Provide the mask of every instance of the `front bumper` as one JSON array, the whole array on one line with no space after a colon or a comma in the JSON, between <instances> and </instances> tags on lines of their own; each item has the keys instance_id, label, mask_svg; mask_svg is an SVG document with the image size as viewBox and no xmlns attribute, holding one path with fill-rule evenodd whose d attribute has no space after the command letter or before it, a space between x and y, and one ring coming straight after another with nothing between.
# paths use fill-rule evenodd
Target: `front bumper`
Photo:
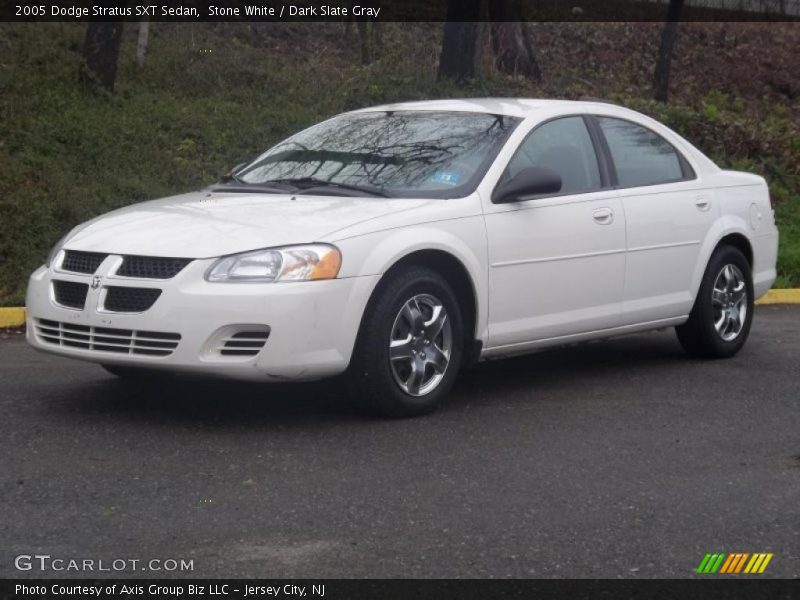
<instances>
[{"instance_id":1,"label":"front bumper","mask_svg":"<svg viewBox=\"0 0 800 600\"><path fill-rule=\"evenodd\" d=\"M90 288L82 311L57 304L52 289L52 279L90 284L93 276L54 271L42 266L31 275L26 298L27 314L27 340L38 350L98 363L137 366L207 374L257 381L312 380L341 373L347 368L363 312L378 276L369 276L309 282L255 284L206 282L202 276L213 260L196 260L170 280L146 280L104 276L95 290ZM163 291L150 309L136 314L104 312L99 299L105 285L123 285L158 288ZM234 334L253 330L270 332L263 347L253 355L220 351L224 340L236 339ZM136 336L141 336L144 350L138 351ZM146 351L153 346L168 349L152 353ZM168 343L158 343L166 333Z\"/></svg>"}]
</instances>

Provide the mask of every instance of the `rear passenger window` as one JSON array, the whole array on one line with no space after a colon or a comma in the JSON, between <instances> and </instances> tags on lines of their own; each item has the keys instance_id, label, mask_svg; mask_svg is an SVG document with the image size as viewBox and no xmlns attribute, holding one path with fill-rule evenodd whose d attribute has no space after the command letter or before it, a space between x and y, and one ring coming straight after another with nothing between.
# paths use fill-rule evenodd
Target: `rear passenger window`
<instances>
[{"instance_id":1,"label":"rear passenger window","mask_svg":"<svg viewBox=\"0 0 800 600\"><path fill-rule=\"evenodd\" d=\"M582 117L564 117L546 123L534 129L521 145L507 167L504 177L513 177L523 169L531 167L539 167L551 169L557 172L562 180L561 194L579 193L599 189L601 182L597 159L591 138Z\"/></svg>"},{"instance_id":2,"label":"rear passenger window","mask_svg":"<svg viewBox=\"0 0 800 600\"><path fill-rule=\"evenodd\" d=\"M690 169L672 145L659 135L648 129L632 122L608 117L598 117L598 121L607 141L616 171L620 187L632 187L679 181L690 177Z\"/></svg>"}]
</instances>

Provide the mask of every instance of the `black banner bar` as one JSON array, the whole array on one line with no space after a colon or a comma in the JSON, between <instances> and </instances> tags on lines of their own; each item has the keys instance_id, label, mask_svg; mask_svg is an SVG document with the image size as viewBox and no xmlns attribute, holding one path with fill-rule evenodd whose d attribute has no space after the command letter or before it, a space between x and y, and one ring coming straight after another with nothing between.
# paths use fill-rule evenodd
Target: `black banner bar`
<instances>
[{"instance_id":1,"label":"black banner bar","mask_svg":"<svg viewBox=\"0 0 800 600\"><path fill-rule=\"evenodd\" d=\"M716 577L712 579L680 580L284 580L277 579L245 580L198 579L192 580L79 579L1 580L0 595L1 600L129 600L133 599L148 600L260 600L272 598L280 600L378 600L401 600L451 599L467 600L518 599L522 600L557 599L581 600L602 598L612 600L636 599L649 600L700 598L705 600L726 599L788 600L800 598L800 580L751 579Z\"/></svg>"},{"instance_id":2,"label":"black banner bar","mask_svg":"<svg viewBox=\"0 0 800 600\"><path fill-rule=\"evenodd\" d=\"M19 22L131 21L198 22L206 21L327 22L353 21L408 22L457 20L470 21L486 21L502 19L505 13L489 15L488 1L482 3L480 15L448 10L448 0L43 0L0 0L0 21ZM670 0L521 0L518 12L513 15L513 20L535 21L665 21ZM800 21L800 0L686 0L680 18L685 21Z\"/></svg>"}]
</instances>

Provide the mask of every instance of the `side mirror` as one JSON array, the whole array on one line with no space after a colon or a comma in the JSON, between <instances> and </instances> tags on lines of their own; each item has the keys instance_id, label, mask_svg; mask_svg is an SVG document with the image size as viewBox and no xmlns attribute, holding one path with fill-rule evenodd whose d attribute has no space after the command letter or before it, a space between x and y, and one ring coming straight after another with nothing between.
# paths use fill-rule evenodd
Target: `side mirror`
<instances>
[{"instance_id":1,"label":"side mirror","mask_svg":"<svg viewBox=\"0 0 800 600\"><path fill-rule=\"evenodd\" d=\"M517 202L532 196L560 192L562 185L562 181L560 175L552 169L537 167L531 167L522 170L509 180L497 186L492 194L492 202L496 204Z\"/></svg>"}]
</instances>

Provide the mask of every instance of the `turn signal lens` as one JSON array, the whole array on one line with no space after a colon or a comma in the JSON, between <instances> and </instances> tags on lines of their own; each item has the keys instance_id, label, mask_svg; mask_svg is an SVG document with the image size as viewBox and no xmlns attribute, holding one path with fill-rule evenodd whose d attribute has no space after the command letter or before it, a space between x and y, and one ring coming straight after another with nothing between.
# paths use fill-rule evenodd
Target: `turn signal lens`
<instances>
[{"instance_id":1,"label":"turn signal lens","mask_svg":"<svg viewBox=\"0 0 800 600\"><path fill-rule=\"evenodd\" d=\"M303 281L333 279L338 273L341 263L341 254L337 248L330 246L320 246L316 245L282 249L284 260L282 271L278 279L284 281Z\"/></svg>"},{"instance_id":2,"label":"turn signal lens","mask_svg":"<svg viewBox=\"0 0 800 600\"><path fill-rule=\"evenodd\" d=\"M341 266L341 253L337 247L330 247L330 251L322 257L312 273L311 279L317 279L321 280L328 279L332 279L336 278Z\"/></svg>"}]
</instances>

